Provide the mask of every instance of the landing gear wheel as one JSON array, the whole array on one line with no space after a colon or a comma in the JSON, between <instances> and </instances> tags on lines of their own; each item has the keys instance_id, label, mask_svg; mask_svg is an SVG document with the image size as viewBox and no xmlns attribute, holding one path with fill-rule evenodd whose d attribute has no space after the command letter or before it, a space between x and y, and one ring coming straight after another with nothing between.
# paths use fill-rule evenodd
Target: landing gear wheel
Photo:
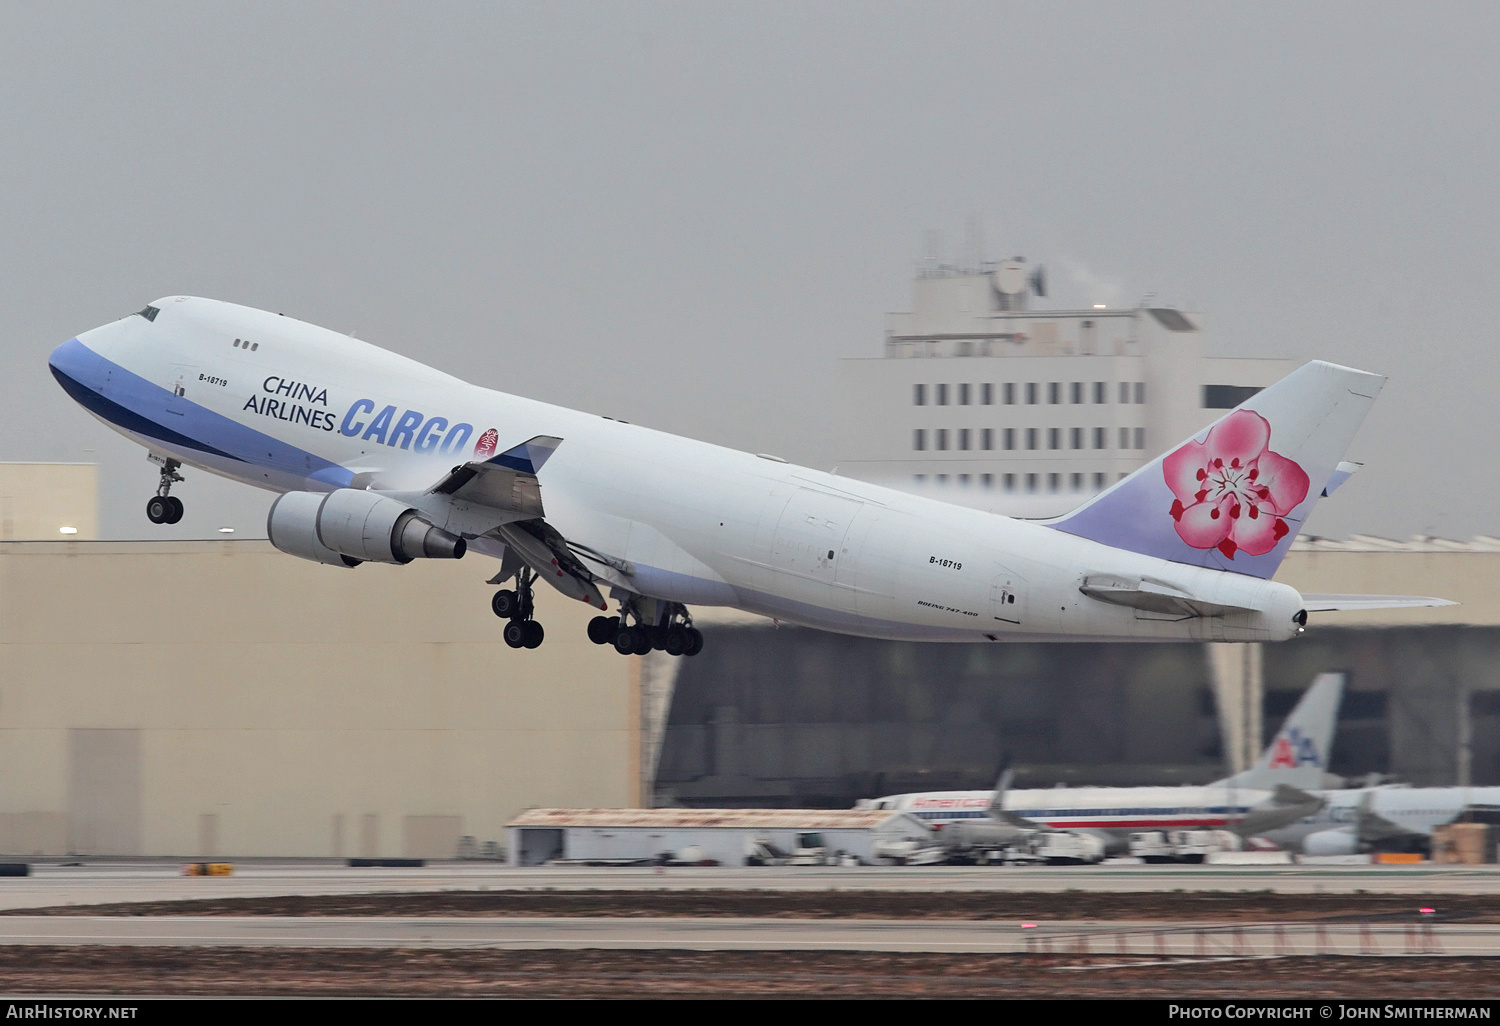
<instances>
[{"instance_id":1,"label":"landing gear wheel","mask_svg":"<svg viewBox=\"0 0 1500 1026\"><path fill-rule=\"evenodd\" d=\"M520 602L516 592L508 590L502 590L495 593L492 599L492 609L496 616L505 619L513 619L520 613Z\"/></svg>"},{"instance_id":2,"label":"landing gear wheel","mask_svg":"<svg viewBox=\"0 0 1500 1026\"><path fill-rule=\"evenodd\" d=\"M526 646L529 634L527 627L528 621L510 620L506 625L503 631L503 639L508 646L518 649Z\"/></svg>"},{"instance_id":3,"label":"landing gear wheel","mask_svg":"<svg viewBox=\"0 0 1500 1026\"><path fill-rule=\"evenodd\" d=\"M593 618L588 625L588 636L590 641L599 645L611 644L620 630L620 622L618 617L609 617L599 616Z\"/></svg>"},{"instance_id":4,"label":"landing gear wheel","mask_svg":"<svg viewBox=\"0 0 1500 1026\"><path fill-rule=\"evenodd\" d=\"M702 650L704 643L703 635L698 629L690 627L685 629L689 643L687 648L685 649L684 654L689 657L697 655Z\"/></svg>"},{"instance_id":5,"label":"landing gear wheel","mask_svg":"<svg viewBox=\"0 0 1500 1026\"><path fill-rule=\"evenodd\" d=\"M634 643L633 654L645 656L653 649L655 631L647 628L637 627L634 631Z\"/></svg>"},{"instance_id":6,"label":"landing gear wheel","mask_svg":"<svg viewBox=\"0 0 1500 1026\"><path fill-rule=\"evenodd\" d=\"M672 627L666 633L663 649L668 655L675 656L684 655L690 644L690 639L685 628L679 627Z\"/></svg>"},{"instance_id":7,"label":"landing gear wheel","mask_svg":"<svg viewBox=\"0 0 1500 1026\"><path fill-rule=\"evenodd\" d=\"M146 514L149 521L155 524L167 523L172 510L168 497L162 496L153 496L146 505Z\"/></svg>"},{"instance_id":8,"label":"landing gear wheel","mask_svg":"<svg viewBox=\"0 0 1500 1026\"><path fill-rule=\"evenodd\" d=\"M543 642L545 635L544 629L540 623L534 620L524 621L525 633L524 647L528 649L534 649L540 646Z\"/></svg>"},{"instance_id":9,"label":"landing gear wheel","mask_svg":"<svg viewBox=\"0 0 1500 1026\"><path fill-rule=\"evenodd\" d=\"M184 506L181 500L174 496L166 496L164 500L168 503L169 509L165 521L168 525L178 523L182 518L184 514Z\"/></svg>"},{"instance_id":10,"label":"landing gear wheel","mask_svg":"<svg viewBox=\"0 0 1500 1026\"><path fill-rule=\"evenodd\" d=\"M618 632L613 640L614 647L622 655L634 654L636 649L638 628L622 627Z\"/></svg>"}]
</instances>

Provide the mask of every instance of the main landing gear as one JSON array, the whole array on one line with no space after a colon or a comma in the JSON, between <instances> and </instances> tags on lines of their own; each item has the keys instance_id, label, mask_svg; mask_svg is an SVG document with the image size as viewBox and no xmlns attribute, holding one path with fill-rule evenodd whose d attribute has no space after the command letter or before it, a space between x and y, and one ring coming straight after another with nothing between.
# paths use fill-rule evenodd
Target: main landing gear
<instances>
[{"instance_id":1,"label":"main landing gear","mask_svg":"<svg viewBox=\"0 0 1500 1026\"><path fill-rule=\"evenodd\" d=\"M704 643L702 633L691 625L691 618L685 607L677 603L663 604L665 616L653 624L633 602L622 606L621 615L612 617L599 616L592 619L588 626L588 638L597 645L611 645L622 655L643 655L654 649L675 656L692 656L701 651ZM634 618L634 625L626 623L627 617Z\"/></svg>"},{"instance_id":2,"label":"main landing gear","mask_svg":"<svg viewBox=\"0 0 1500 1026\"><path fill-rule=\"evenodd\" d=\"M161 467L157 494L148 501L146 508L147 519L156 524L176 524L183 518L184 506L181 500L170 495L171 484L185 480L178 472L181 465L179 461L174 459L163 459L152 456L152 461L158 463Z\"/></svg>"},{"instance_id":3,"label":"main landing gear","mask_svg":"<svg viewBox=\"0 0 1500 1026\"><path fill-rule=\"evenodd\" d=\"M532 587L537 575L529 569L523 567L516 575L517 586L515 591L503 590L496 592L492 599L492 610L499 617L508 620L503 632L503 638L507 645L515 649L525 648L534 650L542 644L545 634L542 624L533 619L533 596Z\"/></svg>"}]
</instances>

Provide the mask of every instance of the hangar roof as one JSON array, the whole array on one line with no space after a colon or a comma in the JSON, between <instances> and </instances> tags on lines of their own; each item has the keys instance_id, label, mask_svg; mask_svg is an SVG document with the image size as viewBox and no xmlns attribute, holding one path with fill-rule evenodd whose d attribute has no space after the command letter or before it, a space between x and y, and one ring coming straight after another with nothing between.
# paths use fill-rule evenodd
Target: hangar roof
<instances>
[{"instance_id":1,"label":"hangar roof","mask_svg":"<svg viewBox=\"0 0 1500 1026\"><path fill-rule=\"evenodd\" d=\"M528 810L509 822L507 827L622 827L671 829L688 828L738 828L816 830L839 829L871 829L897 817L911 818L906 813L888 810L710 809L587 809L542 808Z\"/></svg>"}]
</instances>

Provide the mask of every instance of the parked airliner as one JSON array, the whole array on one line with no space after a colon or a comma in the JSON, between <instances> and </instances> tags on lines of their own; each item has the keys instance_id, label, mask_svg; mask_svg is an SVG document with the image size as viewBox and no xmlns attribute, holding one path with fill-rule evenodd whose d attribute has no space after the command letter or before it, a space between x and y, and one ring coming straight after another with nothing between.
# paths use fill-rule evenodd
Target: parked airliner
<instances>
[{"instance_id":1,"label":"parked airliner","mask_svg":"<svg viewBox=\"0 0 1500 1026\"><path fill-rule=\"evenodd\" d=\"M905 793L860 801L855 807L905 811L934 825L992 818L995 811L1008 813L1042 827L1095 834L1112 846L1118 846L1130 832L1150 829L1235 828L1247 817L1283 826L1316 810L1321 799L1307 793L1323 786L1344 684L1343 673L1319 674L1251 769L1204 786L1106 787L1073 787L1006 789L999 810L993 809L997 790Z\"/></svg>"},{"instance_id":2,"label":"parked airliner","mask_svg":"<svg viewBox=\"0 0 1500 1026\"><path fill-rule=\"evenodd\" d=\"M1298 635L1311 611L1432 604L1440 600L1393 596L1305 596L1271 578L1313 505L1354 469L1342 456L1385 380L1378 375L1321 362L1309 363L1069 514L1043 523L1015 520L472 385L375 345L283 316L207 299L177 295L65 342L50 355L50 370L69 395L108 426L141 444L160 471L146 514L154 522L175 523L184 507L172 490L190 466L278 492L267 521L270 541L284 552L346 570L366 561L402 564L418 558L461 558L468 549L500 559L492 605L511 647L536 647L545 635L533 616L532 588L539 579L596 609L588 636L623 653L693 654L703 645L688 606L725 605L824 630L915 641L1096 640L1280 641Z\"/></svg>"}]
</instances>

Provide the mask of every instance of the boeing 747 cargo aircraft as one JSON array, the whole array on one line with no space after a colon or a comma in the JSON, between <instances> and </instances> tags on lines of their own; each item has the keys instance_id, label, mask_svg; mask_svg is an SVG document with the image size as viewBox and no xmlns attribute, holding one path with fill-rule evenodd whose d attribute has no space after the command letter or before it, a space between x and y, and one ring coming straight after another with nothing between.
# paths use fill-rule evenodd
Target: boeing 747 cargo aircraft
<instances>
[{"instance_id":1,"label":"boeing 747 cargo aircraft","mask_svg":"<svg viewBox=\"0 0 1500 1026\"><path fill-rule=\"evenodd\" d=\"M281 551L339 569L481 553L499 560L492 605L511 647L537 647L545 635L533 616L532 590L539 579L595 609L588 637L625 653L695 654L703 644L688 607L719 604L838 633L920 641L1103 640L1277 641L1301 633L1310 613L1335 609L1442 604L1440 600L1395 596L1305 596L1271 578L1310 510L1354 469L1339 461L1385 380L1377 375L1321 362L1309 363L1064 517L1039 523L1011 519L484 388L362 341L280 315L181 295L70 339L50 354L50 370L69 395L105 424L145 447L160 473L146 512L154 523L176 523L184 507L172 490L188 466L281 493L269 510L268 537Z\"/></svg>"}]
</instances>

